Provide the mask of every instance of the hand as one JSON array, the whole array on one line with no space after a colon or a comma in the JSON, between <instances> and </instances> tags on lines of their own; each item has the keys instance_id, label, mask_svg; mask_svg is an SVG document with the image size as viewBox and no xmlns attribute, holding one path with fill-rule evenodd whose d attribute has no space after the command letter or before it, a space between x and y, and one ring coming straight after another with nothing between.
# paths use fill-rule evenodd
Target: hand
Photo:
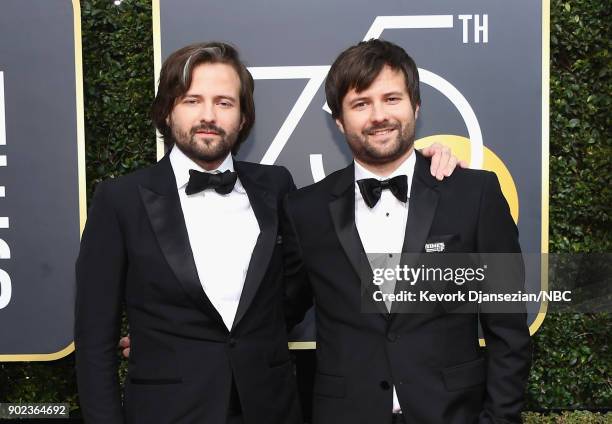
<instances>
[{"instance_id":1,"label":"hand","mask_svg":"<svg viewBox=\"0 0 612 424\"><path fill-rule=\"evenodd\" d=\"M128 358L129 358L130 352L130 341L129 334L126 336L122 337L119 341L118 346L121 350L123 357Z\"/></svg>"},{"instance_id":2,"label":"hand","mask_svg":"<svg viewBox=\"0 0 612 424\"><path fill-rule=\"evenodd\" d=\"M464 160L459 161L457 157L452 154L451 149L437 142L419 151L426 157L432 157L430 169L431 174L439 180L443 180L443 178L450 176L458 165L462 168L468 168L468 163Z\"/></svg>"}]
</instances>

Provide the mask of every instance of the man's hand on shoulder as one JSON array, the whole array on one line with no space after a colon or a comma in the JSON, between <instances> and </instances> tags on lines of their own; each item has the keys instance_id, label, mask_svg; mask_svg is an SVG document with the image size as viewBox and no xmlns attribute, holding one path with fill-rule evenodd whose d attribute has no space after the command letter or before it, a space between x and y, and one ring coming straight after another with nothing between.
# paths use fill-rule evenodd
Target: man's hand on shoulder
<instances>
[{"instance_id":1,"label":"man's hand on shoulder","mask_svg":"<svg viewBox=\"0 0 612 424\"><path fill-rule=\"evenodd\" d=\"M426 157L431 158L430 172L436 179L441 180L450 176L458 165L462 168L467 168L468 164L466 161L460 160L452 154L451 149L437 142L419 151Z\"/></svg>"}]
</instances>

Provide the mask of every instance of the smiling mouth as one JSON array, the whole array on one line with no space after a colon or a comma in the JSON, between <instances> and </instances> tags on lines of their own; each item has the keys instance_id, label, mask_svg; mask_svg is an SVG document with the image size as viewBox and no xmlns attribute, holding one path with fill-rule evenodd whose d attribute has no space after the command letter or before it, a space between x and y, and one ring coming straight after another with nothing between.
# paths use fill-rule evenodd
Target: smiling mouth
<instances>
[{"instance_id":1,"label":"smiling mouth","mask_svg":"<svg viewBox=\"0 0 612 424\"><path fill-rule=\"evenodd\" d=\"M374 136L385 135L386 135L392 132L393 131L395 131L395 128L386 128L382 129L379 129L371 131L368 131L368 135Z\"/></svg>"}]
</instances>

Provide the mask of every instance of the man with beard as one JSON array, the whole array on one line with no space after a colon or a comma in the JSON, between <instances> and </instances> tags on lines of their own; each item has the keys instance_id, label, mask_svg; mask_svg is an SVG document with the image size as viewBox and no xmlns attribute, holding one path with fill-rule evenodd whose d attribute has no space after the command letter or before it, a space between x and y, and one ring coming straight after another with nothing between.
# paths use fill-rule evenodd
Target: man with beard
<instances>
[{"instance_id":1,"label":"man with beard","mask_svg":"<svg viewBox=\"0 0 612 424\"><path fill-rule=\"evenodd\" d=\"M148 168L98 185L89 213L76 266L77 286L75 342L80 403L86 423L251 423L302 424L292 364L290 360L282 305L280 236L277 210L284 195L295 187L286 168L234 161L231 155L247 137L254 122L253 81L234 48L222 43L199 43L180 49L169 56L162 67L157 95L152 108L153 121L171 149L160 162ZM122 406L116 347L124 303L131 335L131 351Z\"/></svg>"},{"instance_id":2,"label":"man with beard","mask_svg":"<svg viewBox=\"0 0 612 424\"><path fill-rule=\"evenodd\" d=\"M301 424L292 364L289 356L283 307L282 264L282 232L277 215L283 197L295 187L286 168L235 161L232 156L247 137L254 122L253 81L234 48L224 43L200 43L185 47L171 54L162 66L157 95L152 106L152 118L170 150L158 164L114 180L100 183L93 198L76 268L77 290L75 342L79 393L83 413L87 423L244 423ZM117 370L116 344L124 302L132 341L122 406ZM441 177L453 170L456 160L437 147L439 165L432 171Z\"/></svg>"},{"instance_id":3,"label":"man with beard","mask_svg":"<svg viewBox=\"0 0 612 424\"><path fill-rule=\"evenodd\" d=\"M382 40L369 40L343 51L330 68L325 87L328 105L353 154L355 162L315 184L288 194L283 218L288 322L292 325L301 320L314 301L317 333L317 368L314 381L313 424L399 423L416 424L514 423L519 422L530 361L530 337L524 313L506 314L481 313L480 318L488 350L484 357L478 344L478 317L476 313L452 314L438 308L429 313L396 313L398 305L374 304L368 290L372 283L373 254L383 254L391 261L402 253L422 254L429 243L444 247L447 252L519 253L518 233L494 173L461 168L441 183L427 172L430 164L413 146L420 102L418 70L414 62L401 47Z\"/></svg>"}]
</instances>

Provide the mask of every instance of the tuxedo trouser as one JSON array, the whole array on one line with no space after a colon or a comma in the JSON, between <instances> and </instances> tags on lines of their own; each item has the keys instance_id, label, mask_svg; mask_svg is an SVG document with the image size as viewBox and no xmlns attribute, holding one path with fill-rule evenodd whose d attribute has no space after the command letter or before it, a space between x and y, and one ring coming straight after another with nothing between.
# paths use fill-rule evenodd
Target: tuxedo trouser
<instances>
[{"instance_id":1,"label":"tuxedo trouser","mask_svg":"<svg viewBox=\"0 0 612 424\"><path fill-rule=\"evenodd\" d=\"M405 424L404 418L402 414L395 414L395 413L392 415L391 424Z\"/></svg>"},{"instance_id":2,"label":"tuxedo trouser","mask_svg":"<svg viewBox=\"0 0 612 424\"><path fill-rule=\"evenodd\" d=\"M236 415L232 416L228 416L227 424L242 424L244 423L242 415Z\"/></svg>"}]
</instances>

